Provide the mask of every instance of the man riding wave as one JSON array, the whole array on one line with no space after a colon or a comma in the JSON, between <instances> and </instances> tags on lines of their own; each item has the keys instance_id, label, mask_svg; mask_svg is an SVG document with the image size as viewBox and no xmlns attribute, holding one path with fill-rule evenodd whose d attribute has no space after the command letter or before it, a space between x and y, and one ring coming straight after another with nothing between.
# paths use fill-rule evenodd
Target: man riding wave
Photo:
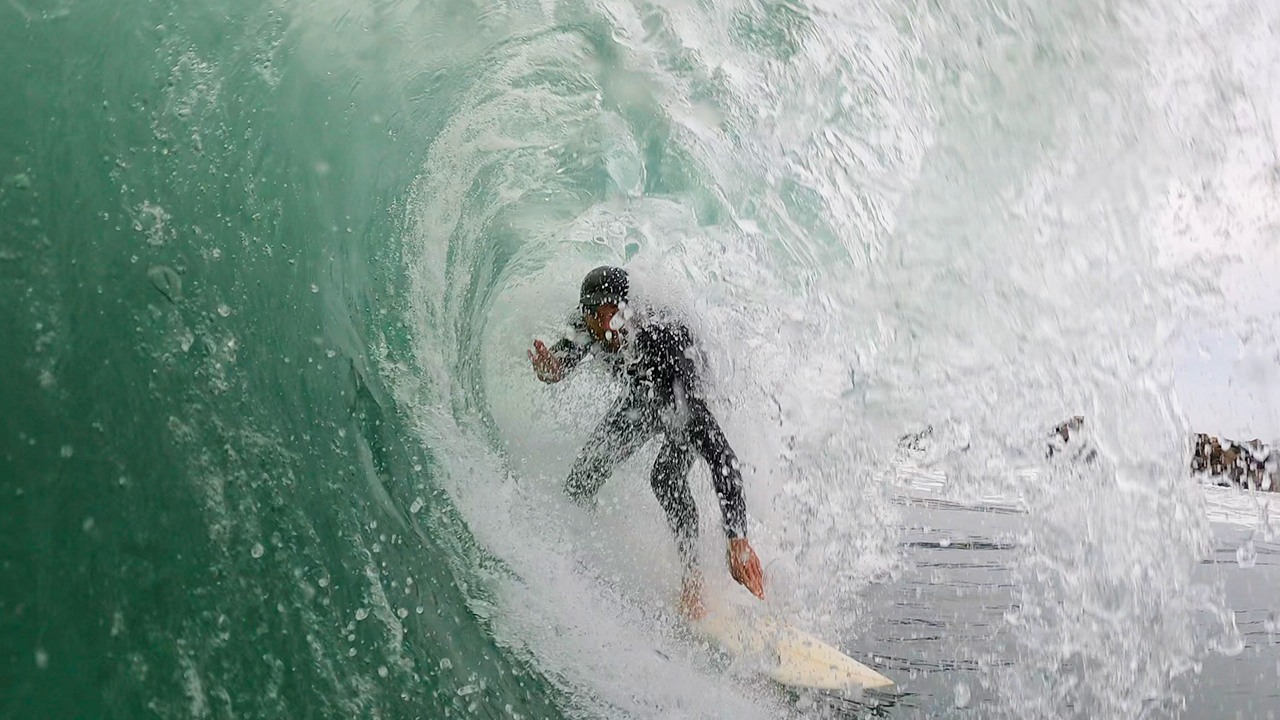
<instances>
[{"instance_id":1,"label":"man riding wave","mask_svg":"<svg viewBox=\"0 0 1280 720\"><path fill-rule=\"evenodd\" d=\"M684 568L680 609L693 620L705 614L701 598L702 577L696 566L697 512L687 479L695 455L708 462L728 541L728 565L732 577L763 600L763 575L758 558L746 538L746 514L739 463L703 397L694 357L697 349L688 327L678 321L635 313L628 306L629 278L622 268L603 266L590 271L582 282L579 307L581 315L572 322L576 337L562 339L549 348L539 339L528 353L538 379L555 384L592 353L608 363L615 376L626 381L628 387L603 418L576 459L565 484L565 492L577 503L588 507L616 464L627 459L651 438L662 434L663 442L650 475L651 486L666 515Z\"/></svg>"}]
</instances>

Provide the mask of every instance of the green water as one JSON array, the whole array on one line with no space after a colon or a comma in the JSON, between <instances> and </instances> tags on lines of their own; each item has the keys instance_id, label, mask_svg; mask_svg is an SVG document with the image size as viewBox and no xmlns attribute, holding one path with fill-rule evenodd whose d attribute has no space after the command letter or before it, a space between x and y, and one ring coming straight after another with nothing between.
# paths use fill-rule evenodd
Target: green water
<instances>
[{"instance_id":1,"label":"green water","mask_svg":"<svg viewBox=\"0 0 1280 720\"><path fill-rule=\"evenodd\" d=\"M1166 717L1184 710L1261 713L1275 696L1249 686L1272 678L1274 562L1221 574L1236 550L1215 542L1180 446L1188 430L1173 393L1171 349L1214 294L1209 273L1167 260L1170 239L1194 243L1204 234L1188 218L1234 202L1240 148L1262 135L1220 91L1249 22L1131 3L957 3L290 1L259 2L4 0L0 15L0 718L825 717L822 711L693 641L671 612L673 551L640 460L618 470L594 516L567 507L558 490L567 465L616 390L599 372L548 390L531 381L523 348L558 331L585 268L625 262L641 288L687 312L706 345L711 404L745 465L752 537L772 581L768 611L794 618L905 683L897 717ZM906 457L949 477L936 510L913 508L894 469L908 434L929 440ZM1047 429L1079 412L1097 463L1044 458ZM722 548L703 532L708 582L723 582ZM715 527L704 469L691 476L706 527ZM1263 197L1268 175L1253 173L1238 198ZM1267 555L1275 536L1264 516L1256 545Z\"/></svg>"},{"instance_id":2,"label":"green water","mask_svg":"<svg viewBox=\"0 0 1280 720\"><path fill-rule=\"evenodd\" d=\"M9 3L0 8L0 65L7 77L0 92L0 291L2 464L0 468L0 717L548 717L557 715L555 693L528 661L499 647L465 600L482 595L466 530L433 485L431 450L413 441L369 370L368 329L379 322L397 277L377 263L395 253L396 206L439 117L404 103L412 88L388 87L376 73L346 67L340 78L301 60L307 42L285 8L235 3Z\"/></svg>"}]
</instances>

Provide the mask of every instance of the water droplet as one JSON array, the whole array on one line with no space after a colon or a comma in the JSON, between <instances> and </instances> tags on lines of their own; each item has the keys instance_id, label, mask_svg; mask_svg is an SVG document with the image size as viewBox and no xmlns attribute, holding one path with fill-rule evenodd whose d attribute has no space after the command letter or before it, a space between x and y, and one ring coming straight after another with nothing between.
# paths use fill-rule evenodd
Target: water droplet
<instances>
[{"instance_id":1,"label":"water droplet","mask_svg":"<svg viewBox=\"0 0 1280 720\"><path fill-rule=\"evenodd\" d=\"M1252 537L1243 544L1237 548L1236 553L1237 562L1240 568L1247 569L1254 567L1257 561L1257 552Z\"/></svg>"},{"instance_id":2,"label":"water droplet","mask_svg":"<svg viewBox=\"0 0 1280 720\"><path fill-rule=\"evenodd\" d=\"M319 586L323 588L324 587L328 587L330 581L328 577L321 577L318 581Z\"/></svg>"},{"instance_id":3,"label":"water droplet","mask_svg":"<svg viewBox=\"0 0 1280 720\"><path fill-rule=\"evenodd\" d=\"M73 446L69 444L61 445L60 452L60 456L63 458L69 458L73 456L74 452Z\"/></svg>"},{"instance_id":4,"label":"water droplet","mask_svg":"<svg viewBox=\"0 0 1280 720\"><path fill-rule=\"evenodd\" d=\"M318 285L313 283L312 285L311 283L310 289L312 293L318 293L319 289Z\"/></svg>"},{"instance_id":5,"label":"water droplet","mask_svg":"<svg viewBox=\"0 0 1280 720\"><path fill-rule=\"evenodd\" d=\"M379 676L383 678L388 677L389 673L387 666L379 666L377 670Z\"/></svg>"},{"instance_id":6,"label":"water droplet","mask_svg":"<svg viewBox=\"0 0 1280 720\"><path fill-rule=\"evenodd\" d=\"M952 542L950 538L944 537L939 540L939 546L943 548L947 548L951 546Z\"/></svg>"},{"instance_id":7,"label":"water droplet","mask_svg":"<svg viewBox=\"0 0 1280 720\"><path fill-rule=\"evenodd\" d=\"M1211 640L1210 645L1215 651L1226 657L1236 657L1244 651L1247 645L1244 635L1239 632L1232 617L1230 626L1226 628L1222 637Z\"/></svg>"},{"instance_id":8,"label":"water droplet","mask_svg":"<svg viewBox=\"0 0 1280 720\"><path fill-rule=\"evenodd\" d=\"M368 614L368 610L365 608L361 608L356 611L355 615L356 619L361 621L367 618Z\"/></svg>"},{"instance_id":9,"label":"water droplet","mask_svg":"<svg viewBox=\"0 0 1280 720\"><path fill-rule=\"evenodd\" d=\"M226 304L220 304L217 308L217 313L224 318L227 317L231 314L231 308Z\"/></svg>"},{"instance_id":10,"label":"water droplet","mask_svg":"<svg viewBox=\"0 0 1280 720\"><path fill-rule=\"evenodd\" d=\"M971 691L967 684L963 682L958 682L955 687L955 696L954 703L956 708L967 708L971 700Z\"/></svg>"},{"instance_id":11,"label":"water droplet","mask_svg":"<svg viewBox=\"0 0 1280 720\"><path fill-rule=\"evenodd\" d=\"M41 648L36 648L34 655L36 667L42 670L47 669L49 657L45 649Z\"/></svg>"},{"instance_id":12,"label":"water droplet","mask_svg":"<svg viewBox=\"0 0 1280 720\"><path fill-rule=\"evenodd\" d=\"M147 276L154 288L172 303L176 304L181 298L182 285L181 278L175 270L167 266L159 265L147 269Z\"/></svg>"},{"instance_id":13,"label":"water droplet","mask_svg":"<svg viewBox=\"0 0 1280 720\"><path fill-rule=\"evenodd\" d=\"M84 532L88 532L92 530L95 525L95 521L93 517L89 516L84 520L82 524L82 528Z\"/></svg>"},{"instance_id":14,"label":"water droplet","mask_svg":"<svg viewBox=\"0 0 1280 720\"><path fill-rule=\"evenodd\" d=\"M416 498L413 502L410 507L410 514L417 514L422 509L424 505L424 501L420 498Z\"/></svg>"},{"instance_id":15,"label":"water droplet","mask_svg":"<svg viewBox=\"0 0 1280 720\"><path fill-rule=\"evenodd\" d=\"M348 654L349 657L353 657L355 656L357 652L356 648L353 647L349 649Z\"/></svg>"},{"instance_id":16,"label":"water droplet","mask_svg":"<svg viewBox=\"0 0 1280 720\"><path fill-rule=\"evenodd\" d=\"M397 616L402 619L406 618L409 614L408 610L404 608L397 609Z\"/></svg>"},{"instance_id":17,"label":"water droplet","mask_svg":"<svg viewBox=\"0 0 1280 720\"><path fill-rule=\"evenodd\" d=\"M260 558L265 554L265 550L264 546L260 543L255 543L251 550L251 554L253 558Z\"/></svg>"}]
</instances>

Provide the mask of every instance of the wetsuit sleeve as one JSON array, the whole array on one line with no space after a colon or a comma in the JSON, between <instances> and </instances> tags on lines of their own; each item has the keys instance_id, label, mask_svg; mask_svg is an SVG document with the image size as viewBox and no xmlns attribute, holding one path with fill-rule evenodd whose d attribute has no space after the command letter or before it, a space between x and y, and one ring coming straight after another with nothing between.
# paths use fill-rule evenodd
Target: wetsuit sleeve
<instances>
[{"instance_id":1,"label":"wetsuit sleeve","mask_svg":"<svg viewBox=\"0 0 1280 720\"><path fill-rule=\"evenodd\" d=\"M565 337L551 346L550 351L560 360L563 372L567 373L575 368L586 354L590 344L575 341L574 337L583 337L587 331L586 326L580 318L575 318L570 324L572 328L573 337Z\"/></svg>"},{"instance_id":2,"label":"wetsuit sleeve","mask_svg":"<svg viewBox=\"0 0 1280 720\"><path fill-rule=\"evenodd\" d=\"M725 532L729 538L746 537L746 513L740 464L710 409L701 397L691 396L688 400L689 413L689 436L693 445L708 464L713 484L722 513Z\"/></svg>"},{"instance_id":3,"label":"wetsuit sleeve","mask_svg":"<svg viewBox=\"0 0 1280 720\"><path fill-rule=\"evenodd\" d=\"M560 360L563 372L568 372L575 368L581 361L586 352L585 346L577 344L571 338L564 338L551 346L550 352Z\"/></svg>"}]
</instances>

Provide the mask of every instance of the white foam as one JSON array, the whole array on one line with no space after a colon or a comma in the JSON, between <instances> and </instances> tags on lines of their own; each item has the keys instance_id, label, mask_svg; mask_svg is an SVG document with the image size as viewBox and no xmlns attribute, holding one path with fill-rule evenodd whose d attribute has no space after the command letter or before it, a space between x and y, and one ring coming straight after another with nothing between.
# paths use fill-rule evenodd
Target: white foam
<instances>
[{"instance_id":1,"label":"white foam","mask_svg":"<svg viewBox=\"0 0 1280 720\"><path fill-rule=\"evenodd\" d=\"M1207 545L1215 500L1186 475L1181 457L1187 427L1173 391L1172 352L1180 322L1198 302L1182 265L1160 263L1170 169L1163 161L1185 142L1147 92L1145 71L1166 49L1099 3L1028 3L997 14L981 3L893 7L810 5L803 32L773 48L734 30L755 6L604 3L616 31L619 77L607 76L580 35L554 28L509 44L434 143L409 210L408 262L417 367L389 378L448 473L442 481L482 544L509 564L516 578L495 580L503 602L493 618L505 642L525 649L591 709L640 716L765 716L781 712L762 693L742 692L678 639L668 608L677 583L671 540L647 485L647 454L622 466L604 488L595 517L566 505L558 489L570 462L618 388L590 366L554 389L536 384L523 351L534 336L550 340L588 267L629 261L638 292L689 317L704 344L712 407L745 465L752 537L776 585L770 600L836 634L863 622L858 595L869 583L891 581L903 562L894 482L916 495L1019 509L1031 520L1011 570L1017 586L1018 663L988 672L1003 712L1024 717L1131 716L1173 696L1172 679L1195 664L1194 616L1218 600L1191 576ZM1025 439L1078 412L1088 417L1097 464L1045 463L1027 452ZM671 177L662 197L635 197L644 178L634 163L650 142L600 142L600 132L644 132L636 116L662 126L660 169ZM944 456L936 474L892 463L897 437L926 423L964 450ZM713 499L702 467L691 476L703 523L706 564L722 578ZM617 188L594 195L571 179L594 159ZM509 257L499 278L488 275L498 254ZM1089 673L1063 667L1063 657L1077 658ZM714 114L692 98L714 95Z\"/></svg>"}]
</instances>

